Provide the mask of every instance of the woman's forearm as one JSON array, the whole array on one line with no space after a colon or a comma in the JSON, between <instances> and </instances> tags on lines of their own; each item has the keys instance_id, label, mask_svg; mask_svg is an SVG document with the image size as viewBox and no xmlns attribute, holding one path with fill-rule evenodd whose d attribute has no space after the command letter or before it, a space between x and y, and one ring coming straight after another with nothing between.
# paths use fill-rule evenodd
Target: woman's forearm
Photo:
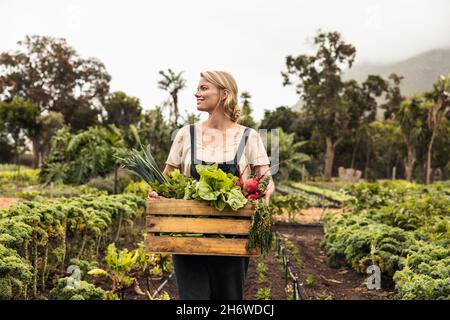
<instances>
[{"instance_id":1,"label":"woman's forearm","mask_svg":"<svg viewBox=\"0 0 450 320\"><path fill-rule=\"evenodd\" d=\"M166 165L163 171L163 175L166 176L172 171L177 170L175 169L179 169L177 167L167 164Z\"/></svg>"}]
</instances>

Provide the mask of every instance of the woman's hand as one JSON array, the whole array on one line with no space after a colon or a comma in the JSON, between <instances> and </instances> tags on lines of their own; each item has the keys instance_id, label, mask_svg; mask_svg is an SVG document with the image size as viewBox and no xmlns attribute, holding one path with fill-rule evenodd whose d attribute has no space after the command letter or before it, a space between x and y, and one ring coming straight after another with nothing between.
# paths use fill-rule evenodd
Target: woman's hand
<instances>
[{"instance_id":1,"label":"woman's hand","mask_svg":"<svg viewBox=\"0 0 450 320\"><path fill-rule=\"evenodd\" d=\"M258 179L262 178L261 176L265 175L263 176L269 175L270 179L269 183L266 188L264 199L264 201L268 204L270 200L275 191L275 185L273 180L271 176L270 175L270 167L267 165L263 165L261 166L255 166L255 174L258 178Z\"/></svg>"},{"instance_id":2,"label":"woman's hand","mask_svg":"<svg viewBox=\"0 0 450 320\"><path fill-rule=\"evenodd\" d=\"M166 197L159 195L158 194L156 191L150 190L148 195L148 199L154 201L152 200L166 199Z\"/></svg>"},{"instance_id":3,"label":"woman's hand","mask_svg":"<svg viewBox=\"0 0 450 320\"><path fill-rule=\"evenodd\" d=\"M268 185L266 189L264 200L267 202L265 203L269 203L270 199L271 198L275 191L275 185L273 181L272 177L270 177L270 180Z\"/></svg>"},{"instance_id":4,"label":"woman's hand","mask_svg":"<svg viewBox=\"0 0 450 320\"><path fill-rule=\"evenodd\" d=\"M148 199L150 200L167 199L167 198L161 195L158 195L158 193L156 191L150 190L148 194ZM167 163L163 172L163 175L166 176L172 171L178 169L177 167L168 164Z\"/></svg>"}]
</instances>

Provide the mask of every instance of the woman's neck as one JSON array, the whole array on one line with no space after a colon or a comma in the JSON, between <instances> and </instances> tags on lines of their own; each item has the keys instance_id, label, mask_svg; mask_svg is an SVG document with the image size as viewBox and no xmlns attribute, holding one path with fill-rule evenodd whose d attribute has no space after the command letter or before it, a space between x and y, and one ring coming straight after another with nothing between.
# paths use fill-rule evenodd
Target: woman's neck
<instances>
[{"instance_id":1,"label":"woman's neck","mask_svg":"<svg viewBox=\"0 0 450 320\"><path fill-rule=\"evenodd\" d=\"M213 112L209 114L209 116L208 120L203 123L203 127L207 129L208 128L216 129L219 130L224 131L228 129L236 128L238 125L223 114L223 112Z\"/></svg>"}]
</instances>

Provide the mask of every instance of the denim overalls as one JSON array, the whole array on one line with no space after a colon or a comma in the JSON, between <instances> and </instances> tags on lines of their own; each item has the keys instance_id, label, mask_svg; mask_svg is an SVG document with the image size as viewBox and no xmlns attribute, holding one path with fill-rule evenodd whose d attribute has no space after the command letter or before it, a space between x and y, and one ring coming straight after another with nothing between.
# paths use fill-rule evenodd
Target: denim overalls
<instances>
[{"instance_id":1,"label":"denim overalls","mask_svg":"<svg viewBox=\"0 0 450 320\"><path fill-rule=\"evenodd\" d=\"M249 262L249 257L215 256L189 255L173 255L172 258L174 266L179 298L183 300L242 300L245 279ZM238 162L241 157L249 135L249 128L245 128L244 133L235 156L233 162L218 163L218 167L227 173L239 176ZM191 145L191 166L190 170L191 176L198 180L199 176L195 168L195 164L212 164L207 162L196 159L195 134L195 128L192 124L190 127Z\"/></svg>"}]
</instances>

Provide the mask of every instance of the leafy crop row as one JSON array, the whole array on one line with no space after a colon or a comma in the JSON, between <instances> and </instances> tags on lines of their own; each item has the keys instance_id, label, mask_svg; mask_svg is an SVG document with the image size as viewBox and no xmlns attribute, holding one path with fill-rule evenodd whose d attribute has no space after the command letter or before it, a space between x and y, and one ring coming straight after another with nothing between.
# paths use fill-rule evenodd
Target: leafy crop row
<instances>
[{"instance_id":1,"label":"leafy crop row","mask_svg":"<svg viewBox=\"0 0 450 320\"><path fill-rule=\"evenodd\" d=\"M53 275L64 272L67 262L72 258L88 258L97 257L100 251L106 244L119 238L125 227L129 225L144 212L144 199L131 194L109 196L103 195L87 195L76 198L66 199L24 201L5 210L0 210L0 299L7 299L37 297L39 292L45 292L47 282Z\"/></svg>"},{"instance_id":2,"label":"leafy crop row","mask_svg":"<svg viewBox=\"0 0 450 320\"><path fill-rule=\"evenodd\" d=\"M385 274L393 277L399 299L450 299L450 197L437 186L428 187L400 182L377 184L357 184L347 189L350 194L356 197L353 209L337 218L330 218L326 224L325 237L322 246L326 254L328 263L333 266L338 266L344 263L351 265L356 271L364 273L368 265L377 264Z\"/></svg>"}]
</instances>

